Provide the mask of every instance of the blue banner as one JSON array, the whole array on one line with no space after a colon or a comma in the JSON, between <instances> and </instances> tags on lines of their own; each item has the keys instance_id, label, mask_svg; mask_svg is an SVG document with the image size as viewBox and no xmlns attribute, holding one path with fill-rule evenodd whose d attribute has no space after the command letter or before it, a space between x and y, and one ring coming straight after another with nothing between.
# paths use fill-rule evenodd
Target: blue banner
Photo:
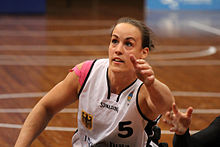
<instances>
[{"instance_id":1,"label":"blue banner","mask_svg":"<svg viewBox=\"0 0 220 147\"><path fill-rule=\"evenodd\" d=\"M46 11L46 0L0 0L0 13L45 13Z\"/></svg>"},{"instance_id":2,"label":"blue banner","mask_svg":"<svg viewBox=\"0 0 220 147\"><path fill-rule=\"evenodd\" d=\"M147 8L149 10L220 10L220 0L147 0L147 4L146 2Z\"/></svg>"}]
</instances>

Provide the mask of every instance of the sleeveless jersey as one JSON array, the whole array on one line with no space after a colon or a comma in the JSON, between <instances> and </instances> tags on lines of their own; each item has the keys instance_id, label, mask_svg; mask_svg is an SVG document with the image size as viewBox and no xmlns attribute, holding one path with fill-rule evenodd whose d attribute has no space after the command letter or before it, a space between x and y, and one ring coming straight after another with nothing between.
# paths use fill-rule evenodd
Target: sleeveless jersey
<instances>
[{"instance_id":1,"label":"sleeveless jersey","mask_svg":"<svg viewBox=\"0 0 220 147\"><path fill-rule=\"evenodd\" d=\"M148 137L144 130L148 122L147 118L142 114L138 105L138 93L143 82L137 79L126 88L118 95L110 92L110 86L108 78L108 66L109 64L108 59L100 59L94 61L80 90L79 95L78 122L78 129L74 135L72 139L72 143L73 147L88 147L92 146L97 147L142 147L146 146L147 141Z\"/></svg>"}]
</instances>

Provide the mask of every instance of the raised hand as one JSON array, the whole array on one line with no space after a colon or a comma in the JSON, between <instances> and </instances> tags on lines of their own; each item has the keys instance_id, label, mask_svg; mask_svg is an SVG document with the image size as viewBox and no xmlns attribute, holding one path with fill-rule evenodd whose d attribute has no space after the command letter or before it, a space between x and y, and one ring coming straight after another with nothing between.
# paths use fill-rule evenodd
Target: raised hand
<instances>
[{"instance_id":1,"label":"raised hand","mask_svg":"<svg viewBox=\"0 0 220 147\"><path fill-rule=\"evenodd\" d=\"M175 103L173 103L172 107L172 111L174 112L167 112L165 115L165 119L163 121L170 126L171 126L170 130L171 132L175 132L178 135L182 135L186 132L189 127L191 123L191 121L193 109L192 107L189 107L185 113L180 112L177 107Z\"/></svg>"},{"instance_id":2,"label":"raised hand","mask_svg":"<svg viewBox=\"0 0 220 147\"><path fill-rule=\"evenodd\" d=\"M135 59L137 58L133 55L130 55L130 59L133 64L137 77L142 81L143 81L146 86L148 86L152 85L155 79L154 73L151 66L143 59Z\"/></svg>"}]
</instances>

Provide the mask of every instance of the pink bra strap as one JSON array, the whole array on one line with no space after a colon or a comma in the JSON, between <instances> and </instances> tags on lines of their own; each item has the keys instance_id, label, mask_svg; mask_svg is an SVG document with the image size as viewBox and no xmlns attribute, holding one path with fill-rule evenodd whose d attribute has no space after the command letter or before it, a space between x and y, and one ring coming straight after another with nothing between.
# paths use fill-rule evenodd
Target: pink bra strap
<instances>
[{"instance_id":1,"label":"pink bra strap","mask_svg":"<svg viewBox=\"0 0 220 147\"><path fill-rule=\"evenodd\" d=\"M93 61L94 60L91 60L84 62L80 71L76 65L72 70L71 68L70 72L74 71L75 73L79 78L79 82L82 87L82 83L83 84L88 73L92 65Z\"/></svg>"}]
</instances>

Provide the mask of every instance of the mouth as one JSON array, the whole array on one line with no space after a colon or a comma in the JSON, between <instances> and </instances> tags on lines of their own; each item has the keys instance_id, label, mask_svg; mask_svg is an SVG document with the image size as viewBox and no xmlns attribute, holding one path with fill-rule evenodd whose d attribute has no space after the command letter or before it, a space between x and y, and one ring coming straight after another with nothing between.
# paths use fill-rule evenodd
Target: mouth
<instances>
[{"instance_id":1,"label":"mouth","mask_svg":"<svg viewBox=\"0 0 220 147\"><path fill-rule=\"evenodd\" d=\"M114 58L112 61L120 63L124 63L124 61L119 58Z\"/></svg>"}]
</instances>

